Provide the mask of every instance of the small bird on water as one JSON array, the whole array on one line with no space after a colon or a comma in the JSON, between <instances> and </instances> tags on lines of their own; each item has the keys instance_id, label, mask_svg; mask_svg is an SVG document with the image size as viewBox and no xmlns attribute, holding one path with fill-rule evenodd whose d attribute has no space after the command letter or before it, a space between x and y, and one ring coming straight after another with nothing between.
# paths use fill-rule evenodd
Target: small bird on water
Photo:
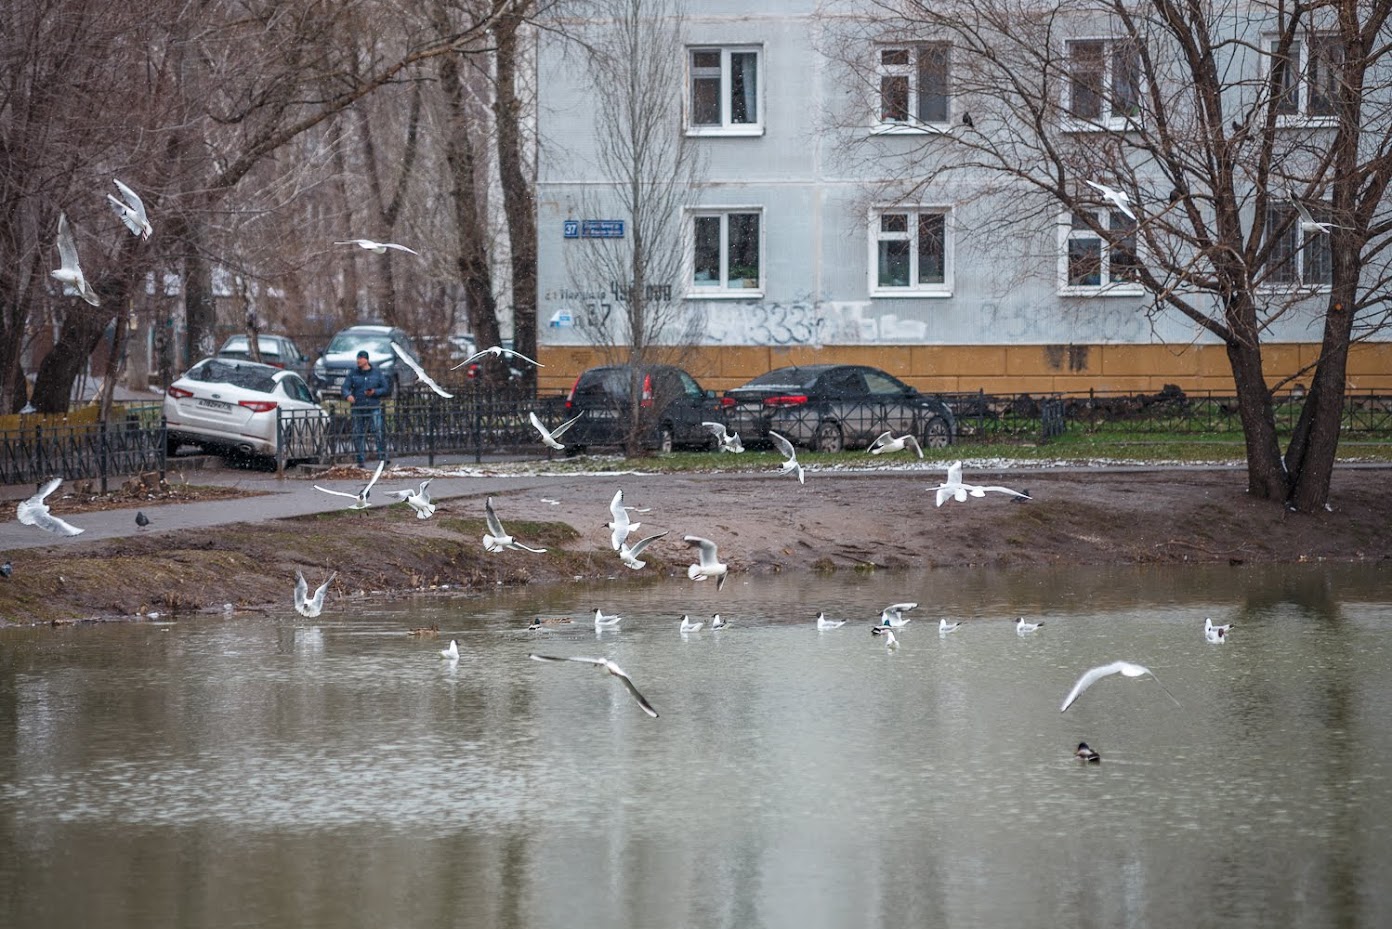
<instances>
[{"instance_id":1,"label":"small bird on water","mask_svg":"<svg viewBox=\"0 0 1392 929\"><path fill-rule=\"evenodd\" d=\"M1101 757L1099 753L1089 747L1086 742L1080 742L1074 754L1081 761L1088 763L1100 763Z\"/></svg>"},{"instance_id":2,"label":"small bird on water","mask_svg":"<svg viewBox=\"0 0 1392 929\"><path fill-rule=\"evenodd\" d=\"M150 520L142 511L138 511L135 517L135 521L138 527L143 528L150 524Z\"/></svg>"}]
</instances>

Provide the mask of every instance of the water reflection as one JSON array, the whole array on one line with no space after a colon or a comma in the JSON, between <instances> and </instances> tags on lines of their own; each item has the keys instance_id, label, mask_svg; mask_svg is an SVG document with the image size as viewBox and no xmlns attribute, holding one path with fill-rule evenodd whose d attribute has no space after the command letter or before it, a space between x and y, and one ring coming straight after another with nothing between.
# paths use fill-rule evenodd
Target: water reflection
<instances>
[{"instance_id":1,"label":"water reflection","mask_svg":"<svg viewBox=\"0 0 1392 929\"><path fill-rule=\"evenodd\" d=\"M637 587L598 584L402 602L318 618L202 619L173 625L11 631L0 635L0 917L2 925L593 926L1203 925L1380 925L1389 908L1392 737L1383 723L1392 707L1392 581L1369 569L1315 567L1269 571L1225 568L975 572L739 578L722 591L669 579ZM1184 704L1179 710L1146 681L1100 681L1065 715L1057 704L1082 669L1123 657L1149 665ZM612 656L663 715L650 720L617 684L588 668L530 663L528 651ZM865 631L884 604L908 599L923 604L892 654ZM716 612L734 621L727 631L679 635L678 617ZM460 662L441 661L438 643L405 634L433 622L460 646ZM587 620L596 605L625 616L620 631L597 635ZM1230 645L1206 644L1202 618L1237 623ZM1101 767L1078 766L1068 753L1083 738L1105 755ZM821 634L811 622L818 611L858 620ZM577 621L527 633L532 618L565 613ZM1013 634L1016 614L1047 622L1034 637ZM959 632L938 636L938 616L964 620Z\"/></svg>"}]
</instances>

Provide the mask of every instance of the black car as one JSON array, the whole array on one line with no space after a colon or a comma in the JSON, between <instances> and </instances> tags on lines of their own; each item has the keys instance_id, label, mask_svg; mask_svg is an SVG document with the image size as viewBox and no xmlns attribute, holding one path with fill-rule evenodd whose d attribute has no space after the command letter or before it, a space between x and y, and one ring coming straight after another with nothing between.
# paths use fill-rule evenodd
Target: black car
<instances>
[{"instance_id":1,"label":"black car","mask_svg":"<svg viewBox=\"0 0 1392 929\"><path fill-rule=\"evenodd\" d=\"M287 336L259 334L257 342L261 363L293 371L306 381L311 380L312 374L308 357L301 351L294 341ZM251 356L249 335L239 334L230 336L216 353L216 357L243 360L257 361Z\"/></svg>"},{"instance_id":2,"label":"black car","mask_svg":"<svg viewBox=\"0 0 1392 929\"><path fill-rule=\"evenodd\" d=\"M745 442L766 440L769 430L777 431L797 445L828 452L867 447L883 432L912 433L924 447L942 448L952 443L956 434L955 417L940 399L920 392L883 371L868 366L821 364L780 368L760 376L740 387L726 391L723 401L725 423L732 431L739 432Z\"/></svg>"},{"instance_id":3,"label":"black car","mask_svg":"<svg viewBox=\"0 0 1392 929\"><path fill-rule=\"evenodd\" d=\"M687 372L676 366L650 365L638 369L640 442L645 447L668 453L677 446L712 448L715 441L710 431L701 426L701 421L718 421L720 407L714 391L707 391ZM566 419L584 414L563 436L568 452L578 453L590 445L624 445L633 408L630 402L633 368L627 365L611 365L587 369L578 376L565 402Z\"/></svg>"},{"instance_id":4,"label":"black car","mask_svg":"<svg viewBox=\"0 0 1392 929\"><path fill-rule=\"evenodd\" d=\"M392 342L419 362L419 354L409 336L402 329L381 325L357 325L339 331L311 369L310 385L321 398L326 396L336 398L347 373L356 368L356 357L359 350L368 351L370 363L392 383L392 393L396 395L399 388L409 386L418 380L410 366L401 363L391 346Z\"/></svg>"}]
</instances>

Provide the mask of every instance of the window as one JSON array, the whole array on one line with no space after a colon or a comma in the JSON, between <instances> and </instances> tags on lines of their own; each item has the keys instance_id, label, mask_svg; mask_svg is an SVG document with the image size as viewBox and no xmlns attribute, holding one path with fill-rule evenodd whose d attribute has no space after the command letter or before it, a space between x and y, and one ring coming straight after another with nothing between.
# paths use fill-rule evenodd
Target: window
<instances>
[{"instance_id":1,"label":"window","mask_svg":"<svg viewBox=\"0 0 1392 929\"><path fill-rule=\"evenodd\" d=\"M873 295L949 295L951 287L947 214L944 209L892 209L877 210L871 217L872 274L871 291Z\"/></svg>"},{"instance_id":2,"label":"window","mask_svg":"<svg viewBox=\"0 0 1392 929\"><path fill-rule=\"evenodd\" d=\"M1065 293L1080 294L1108 291L1115 292L1121 287L1127 292L1136 292L1136 273L1139 263L1137 252L1135 222L1120 212L1099 210L1074 212L1066 229L1063 259L1063 288ZM1107 231L1100 236L1089 223L1089 217Z\"/></svg>"},{"instance_id":3,"label":"window","mask_svg":"<svg viewBox=\"0 0 1392 929\"><path fill-rule=\"evenodd\" d=\"M1321 118L1334 116L1343 62L1343 49L1335 35L1314 35L1292 41L1282 54L1280 39L1268 40L1277 111L1283 117Z\"/></svg>"},{"instance_id":4,"label":"window","mask_svg":"<svg viewBox=\"0 0 1392 929\"><path fill-rule=\"evenodd\" d=\"M699 134L759 134L762 130L760 98L760 51L756 48L694 48L689 50L689 90L687 116L689 132Z\"/></svg>"},{"instance_id":5,"label":"window","mask_svg":"<svg viewBox=\"0 0 1392 929\"><path fill-rule=\"evenodd\" d=\"M928 44L878 49L879 97L878 122L881 129L949 124L949 75L950 47L944 43Z\"/></svg>"},{"instance_id":6,"label":"window","mask_svg":"<svg viewBox=\"0 0 1392 929\"><path fill-rule=\"evenodd\" d=\"M1142 90L1141 61L1138 47L1132 41L1090 39L1067 42L1068 60L1067 97L1065 104L1067 112L1076 119L1112 128L1125 128L1127 122L1139 116Z\"/></svg>"},{"instance_id":7,"label":"window","mask_svg":"<svg viewBox=\"0 0 1392 929\"><path fill-rule=\"evenodd\" d=\"M692 271L691 285L694 296L716 295L725 292L739 292L748 297L747 291L762 289L761 264L761 214L758 210L732 209L719 211L701 211L692 213Z\"/></svg>"},{"instance_id":8,"label":"window","mask_svg":"<svg viewBox=\"0 0 1392 929\"><path fill-rule=\"evenodd\" d=\"M1305 232L1302 228L1300 218L1293 205L1288 203L1279 203L1268 206L1265 234L1271 245L1267 265L1268 270L1265 283L1275 286L1329 286L1332 281L1329 234L1321 232ZM1309 207L1314 221L1327 222L1331 220L1331 210L1316 204Z\"/></svg>"}]
</instances>

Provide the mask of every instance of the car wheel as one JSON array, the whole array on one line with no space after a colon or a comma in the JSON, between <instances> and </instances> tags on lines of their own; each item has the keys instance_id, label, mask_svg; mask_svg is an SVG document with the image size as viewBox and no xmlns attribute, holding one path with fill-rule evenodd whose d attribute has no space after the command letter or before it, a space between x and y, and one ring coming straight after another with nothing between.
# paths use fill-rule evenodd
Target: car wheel
<instances>
[{"instance_id":1,"label":"car wheel","mask_svg":"<svg viewBox=\"0 0 1392 929\"><path fill-rule=\"evenodd\" d=\"M814 441L814 450L820 452L838 453L844 450L844 438L840 426L831 422L824 422L818 426Z\"/></svg>"},{"instance_id":2,"label":"car wheel","mask_svg":"<svg viewBox=\"0 0 1392 929\"><path fill-rule=\"evenodd\" d=\"M934 416L925 424L921 438L921 444L925 447L938 449L948 447L952 441L951 431L946 420L941 416Z\"/></svg>"},{"instance_id":3,"label":"car wheel","mask_svg":"<svg viewBox=\"0 0 1392 929\"><path fill-rule=\"evenodd\" d=\"M181 444L180 440L176 437L172 435L166 434L166 458L172 458L176 456Z\"/></svg>"},{"instance_id":4,"label":"car wheel","mask_svg":"<svg viewBox=\"0 0 1392 929\"><path fill-rule=\"evenodd\" d=\"M660 454L672 454L674 447L674 434L671 424L664 424L659 431L658 450Z\"/></svg>"}]
</instances>

